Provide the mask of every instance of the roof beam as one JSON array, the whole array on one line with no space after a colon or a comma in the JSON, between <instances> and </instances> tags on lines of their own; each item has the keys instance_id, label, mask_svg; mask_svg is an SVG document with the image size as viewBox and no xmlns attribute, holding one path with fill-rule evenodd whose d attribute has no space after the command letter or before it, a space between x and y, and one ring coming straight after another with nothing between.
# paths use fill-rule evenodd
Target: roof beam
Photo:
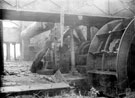
<instances>
[{"instance_id":1,"label":"roof beam","mask_svg":"<svg viewBox=\"0 0 135 98\"><path fill-rule=\"evenodd\" d=\"M4 9L0 9L0 13L4 14L2 15L4 16L0 16L0 19L5 20L12 20L27 21L32 21L47 22L59 23L60 21L60 13L56 12L58 13L50 12L43 12L27 11L18 10ZM81 24L86 25L90 23L94 23L98 22L103 23L101 22L109 21L115 19L122 19L122 17L114 17L110 16L112 17L106 16L96 16L81 15L82 16L83 16L83 19L81 20L79 20L78 16L81 16L79 15L81 14L66 14L65 12L65 19L64 21L65 25L78 25L76 24L80 25Z\"/></svg>"}]
</instances>

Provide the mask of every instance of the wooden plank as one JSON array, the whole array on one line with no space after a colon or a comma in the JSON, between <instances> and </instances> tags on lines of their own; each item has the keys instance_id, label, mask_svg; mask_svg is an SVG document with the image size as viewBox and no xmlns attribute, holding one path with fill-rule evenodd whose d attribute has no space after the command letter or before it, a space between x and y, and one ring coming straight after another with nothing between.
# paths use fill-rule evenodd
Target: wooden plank
<instances>
[{"instance_id":1,"label":"wooden plank","mask_svg":"<svg viewBox=\"0 0 135 98\"><path fill-rule=\"evenodd\" d=\"M60 15L56 13L51 13L45 12L47 13L42 12L28 11L17 10L5 9L0 9L0 12L3 13L3 16L1 17L0 18L13 20L28 21L39 21L44 22L42 21L51 22L58 22L60 19Z\"/></svg>"},{"instance_id":2,"label":"wooden plank","mask_svg":"<svg viewBox=\"0 0 135 98\"><path fill-rule=\"evenodd\" d=\"M67 81L73 81L82 80L88 78L85 76L83 77L74 77L66 78Z\"/></svg>"},{"instance_id":3,"label":"wooden plank","mask_svg":"<svg viewBox=\"0 0 135 98\"><path fill-rule=\"evenodd\" d=\"M90 70L92 71L87 71L87 73L91 73L100 74L109 75L113 75L117 76L117 73L116 72L106 71L102 71L94 70Z\"/></svg>"},{"instance_id":4,"label":"wooden plank","mask_svg":"<svg viewBox=\"0 0 135 98\"><path fill-rule=\"evenodd\" d=\"M63 74L64 78L68 81L72 81L85 79L87 78L87 76L81 75L75 75L75 76L71 74Z\"/></svg>"},{"instance_id":5,"label":"wooden plank","mask_svg":"<svg viewBox=\"0 0 135 98\"><path fill-rule=\"evenodd\" d=\"M60 12L51 12L43 11L45 12L30 11L18 10L4 9L0 9L0 19L8 20L12 20L27 21L32 21L47 22L59 23L60 21ZM111 20L118 19L122 19L126 17L121 17L105 16L96 16L84 15L86 14L82 15L83 17L83 19L81 20L78 19L78 15L81 15L76 13L72 14L74 13L65 13L65 22L64 20L65 25L71 25L75 24L75 23L79 25L79 24L83 24L86 25L93 21L95 23L100 22L101 24L101 26L105 23Z\"/></svg>"},{"instance_id":6,"label":"wooden plank","mask_svg":"<svg viewBox=\"0 0 135 98\"><path fill-rule=\"evenodd\" d=\"M0 90L2 93L8 93L11 92L9 93L18 92L28 91L39 90L45 90L58 89L66 88L70 88L69 84L63 83L65 82L60 82L62 83L57 83L43 84L27 85L19 86L15 86L1 87Z\"/></svg>"}]
</instances>

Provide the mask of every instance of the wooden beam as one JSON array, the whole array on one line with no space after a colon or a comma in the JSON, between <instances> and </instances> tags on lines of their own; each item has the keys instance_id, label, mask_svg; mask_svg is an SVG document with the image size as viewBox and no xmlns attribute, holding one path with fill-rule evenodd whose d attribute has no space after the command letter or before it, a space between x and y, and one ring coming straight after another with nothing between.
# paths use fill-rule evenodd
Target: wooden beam
<instances>
[{"instance_id":1,"label":"wooden beam","mask_svg":"<svg viewBox=\"0 0 135 98\"><path fill-rule=\"evenodd\" d=\"M70 88L69 84L67 84L63 82L59 83L42 84L28 85L17 86L13 86L1 87L0 89L1 93L7 93L20 92L28 91L41 90L46 90L57 89Z\"/></svg>"},{"instance_id":2,"label":"wooden beam","mask_svg":"<svg viewBox=\"0 0 135 98\"><path fill-rule=\"evenodd\" d=\"M113 75L117 77L117 73L116 72L106 71L101 71L95 70L91 70L86 72L88 73L92 74L90 73L95 74L100 74L109 75Z\"/></svg>"},{"instance_id":3,"label":"wooden beam","mask_svg":"<svg viewBox=\"0 0 135 98\"><path fill-rule=\"evenodd\" d=\"M0 19L8 20L12 20L27 21L32 21L47 22L60 23L60 12L40 12L30 11L18 10L4 9L0 9L0 13L2 13L2 16L1 14ZM92 22L89 21L93 21L94 23L98 23L97 22L101 24L102 26L102 22L103 22L107 21L106 22L110 21L114 19L122 19L127 17L121 17L115 16L117 17L111 16L97 16L83 15L81 14L83 17L83 19L81 20L78 19L78 17L80 14L74 13L76 14L70 13L65 13L65 22L64 20L65 25L86 25Z\"/></svg>"},{"instance_id":4,"label":"wooden beam","mask_svg":"<svg viewBox=\"0 0 135 98\"><path fill-rule=\"evenodd\" d=\"M12 20L28 21L33 21L48 22L57 22L61 19L60 18L59 14L51 13L36 12L32 11L28 11L14 10L4 9L0 9L1 11L0 12L3 12L3 19Z\"/></svg>"}]
</instances>

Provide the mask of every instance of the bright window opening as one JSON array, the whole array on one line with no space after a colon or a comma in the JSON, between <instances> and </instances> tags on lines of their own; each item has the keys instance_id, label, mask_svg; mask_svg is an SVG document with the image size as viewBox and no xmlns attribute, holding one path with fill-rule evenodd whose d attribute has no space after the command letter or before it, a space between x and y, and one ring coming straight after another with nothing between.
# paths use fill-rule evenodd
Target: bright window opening
<instances>
[{"instance_id":1,"label":"bright window opening","mask_svg":"<svg viewBox=\"0 0 135 98\"><path fill-rule=\"evenodd\" d=\"M3 46L3 50L4 54L3 53L4 57L4 60L8 59L7 58L7 46L4 42Z\"/></svg>"},{"instance_id":2,"label":"bright window opening","mask_svg":"<svg viewBox=\"0 0 135 98\"><path fill-rule=\"evenodd\" d=\"M10 44L10 60L14 60L15 56L14 57L15 52L14 54L14 49L15 49L13 44Z\"/></svg>"},{"instance_id":3,"label":"bright window opening","mask_svg":"<svg viewBox=\"0 0 135 98\"><path fill-rule=\"evenodd\" d=\"M16 52L16 59L20 59L21 54L20 49L20 44L19 43L15 45L16 50L15 48Z\"/></svg>"}]
</instances>

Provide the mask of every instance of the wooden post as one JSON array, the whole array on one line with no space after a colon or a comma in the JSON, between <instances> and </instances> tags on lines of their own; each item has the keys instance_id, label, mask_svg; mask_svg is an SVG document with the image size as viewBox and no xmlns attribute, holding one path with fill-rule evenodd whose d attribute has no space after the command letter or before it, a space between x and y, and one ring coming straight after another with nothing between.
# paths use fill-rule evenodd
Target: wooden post
<instances>
[{"instance_id":1,"label":"wooden post","mask_svg":"<svg viewBox=\"0 0 135 98\"><path fill-rule=\"evenodd\" d=\"M90 27L92 26L88 25L87 26L87 40L90 41L91 41L91 36Z\"/></svg>"},{"instance_id":2,"label":"wooden post","mask_svg":"<svg viewBox=\"0 0 135 98\"><path fill-rule=\"evenodd\" d=\"M75 52L74 41L73 34L74 30L72 28L71 35L71 45L70 43L71 49L71 72L72 74L76 73L75 62Z\"/></svg>"},{"instance_id":3,"label":"wooden post","mask_svg":"<svg viewBox=\"0 0 135 98\"><path fill-rule=\"evenodd\" d=\"M22 60L22 41L20 41L20 55L19 60Z\"/></svg>"},{"instance_id":4,"label":"wooden post","mask_svg":"<svg viewBox=\"0 0 135 98\"><path fill-rule=\"evenodd\" d=\"M10 60L10 44L11 43L7 42L7 60Z\"/></svg>"},{"instance_id":5,"label":"wooden post","mask_svg":"<svg viewBox=\"0 0 135 98\"><path fill-rule=\"evenodd\" d=\"M16 43L13 43L14 49L14 60L16 60Z\"/></svg>"},{"instance_id":6,"label":"wooden post","mask_svg":"<svg viewBox=\"0 0 135 98\"><path fill-rule=\"evenodd\" d=\"M16 0L16 10L18 10L19 6L19 0Z\"/></svg>"},{"instance_id":7,"label":"wooden post","mask_svg":"<svg viewBox=\"0 0 135 98\"><path fill-rule=\"evenodd\" d=\"M19 60L23 60L23 49L22 45L23 41L21 37L21 33L20 34L20 41L19 39L20 45L20 56ZM20 24L20 33L21 31L22 32L24 28L23 25L23 21L21 21Z\"/></svg>"},{"instance_id":8,"label":"wooden post","mask_svg":"<svg viewBox=\"0 0 135 98\"><path fill-rule=\"evenodd\" d=\"M55 40L54 45L54 50L55 62L55 66L58 67L58 64L57 59L58 61L57 56L57 49L55 48L57 48L56 44L57 44Z\"/></svg>"},{"instance_id":9,"label":"wooden post","mask_svg":"<svg viewBox=\"0 0 135 98\"><path fill-rule=\"evenodd\" d=\"M3 24L1 20L0 22L0 47L1 45L0 50L0 55L1 53L0 58L1 58L0 61L1 66L0 71L0 76L3 75L4 69L4 61L3 57L5 57L1 54L3 54L3 46L2 48L3 44ZM2 84L2 80L1 82L2 78L0 81L0 87L4 86Z\"/></svg>"},{"instance_id":10,"label":"wooden post","mask_svg":"<svg viewBox=\"0 0 135 98\"><path fill-rule=\"evenodd\" d=\"M4 41L3 44L3 55L2 53L4 61L7 60L7 45ZM5 57L6 57L6 58L5 59Z\"/></svg>"},{"instance_id":11,"label":"wooden post","mask_svg":"<svg viewBox=\"0 0 135 98\"><path fill-rule=\"evenodd\" d=\"M61 48L63 45L63 38L64 26L64 8L61 8L60 21L61 34Z\"/></svg>"},{"instance_id":12,"label":"wooden post","mask_svg":"<svg viewBox=\"0 0 135 98\"><path fill-rule=\"evenodd\" d=\"M135 15L134 17L134 31L135 29Z\"/></svg>"}]
</instances>

